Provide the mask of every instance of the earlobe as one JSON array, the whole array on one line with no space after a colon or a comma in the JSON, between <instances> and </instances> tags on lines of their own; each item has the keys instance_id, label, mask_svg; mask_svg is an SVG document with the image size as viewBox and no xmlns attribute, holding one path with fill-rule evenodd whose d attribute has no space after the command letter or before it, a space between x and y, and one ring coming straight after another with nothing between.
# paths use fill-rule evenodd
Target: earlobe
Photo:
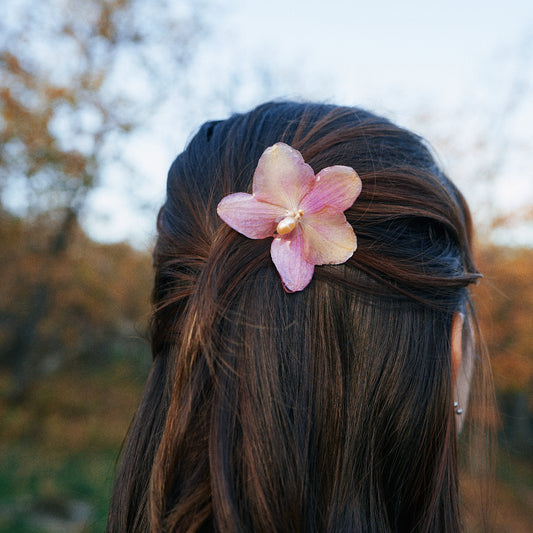
<instances>
[{"instance_id":1,"label":"earlobe","mask_svg":"<svg viewBox=\"0 0 533 533\"><path fill-rule=\"evenodd\" d=\"M461 365L463 354L463 336L464 314L459 312L455 312L452 319L451 338L451 360L452 382L454 389L456 388L459 369Z\"/></svg>"}]
</instances>

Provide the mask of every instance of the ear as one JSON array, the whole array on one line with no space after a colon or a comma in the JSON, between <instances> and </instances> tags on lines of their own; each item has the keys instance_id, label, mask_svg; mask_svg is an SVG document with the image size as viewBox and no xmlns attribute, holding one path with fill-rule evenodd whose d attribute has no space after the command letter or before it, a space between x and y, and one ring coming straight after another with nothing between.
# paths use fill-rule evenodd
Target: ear
<instances>
[{"instance_id":1,"label":"ear","mask_svg":"<svg viewBox=\"0 0 533 533\"><path fill-rule=\"evenodd\" d=\"M457 378L463 355L463 335L464 315L459 312L455 312L452 319L451 338L451 360L452 382L454 389L455 389L457 382Z\"/></svg>"}]
</instances>

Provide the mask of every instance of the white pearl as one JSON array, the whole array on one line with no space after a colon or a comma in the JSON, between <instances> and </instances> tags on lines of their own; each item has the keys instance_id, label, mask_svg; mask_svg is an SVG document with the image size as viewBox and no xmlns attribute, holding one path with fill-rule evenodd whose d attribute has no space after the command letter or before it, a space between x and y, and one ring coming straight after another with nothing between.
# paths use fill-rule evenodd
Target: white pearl
<instances>
[{"instance_id":1,"label":"white pearl","mask_svg":"<svg viewBox=\"0 0 533 533\"><path fill-rule=\"evenodd\" d=\"M294 230L296 226L297 222L295 218L291 216L287 216L278 223L277 228L276 230L278 234L282 235L287 234Z\"/></svg>"}]
</instances>

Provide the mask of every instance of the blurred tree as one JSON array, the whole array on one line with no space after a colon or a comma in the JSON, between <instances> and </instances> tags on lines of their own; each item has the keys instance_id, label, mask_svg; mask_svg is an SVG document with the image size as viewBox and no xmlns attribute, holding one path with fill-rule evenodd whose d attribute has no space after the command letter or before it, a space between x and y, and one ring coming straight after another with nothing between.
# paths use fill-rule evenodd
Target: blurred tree
<instances>
[{"instance_id":1,"label":"blurred tree","mask_svg":"<svg viewBox=\"0 0 533 533\"><path fill-rule=\"evenodd\" d=\"M78 227L78 219L89 192L99 183L104 169L113 163L128 164L120 155L120 141L126 135L136 131L166 97L176 96L199 40L205 33L205 2L196 0L167 1L117 0L3 0L0 7L0 207L14 209L32 223L32 231L41 232L38 221L47 220L40 238L24 239L12 251L28 268L15 268L15 275L29 275L26 293L17 295L18 315L2 348L3 363L16 375L14 394L21 397L37 372L28 373L30 353L42 341L43 331L47 329L46 322L57 302L50 280L65 268L67 253ZM17 240L21 235L15 231L8 237Z\"/></svg>"},{"instance_id":2,"label":"blurred tree","mask_svg":"<svg viewBox=\"0 0 533 533\"><path fill-rule=\"evenodd\" d=\"M487 246L481 250L479 261L485 278L482 298L478 297L480 317L484 325L484 335L491 355L496 387L503 392L526 391L533 383L533 248L510 248Z\"/></svg>"},{"instance_id":3,"label":"blurred tree","mask_svg":"<svg viewBox=\"0 0 533 533\"><path fill-rule=\"evenodd\" d=\"M81 358L100 365L117 353L131 355L146 347L141 341L143 333L137 330L142 322L146 324L149 310L149 293L152 282L150 253L137 251L126 244L104 245L91 241L76 223L71 230L69 245L61 254L61 261L43 256L42 250L46 248L52 234L56 231L55 223L48 215L42 214L34 220L21 219L0 210L0 237L4 253L0 259L0 274L4 282L0 287L0 349L10 348L18 343L20 325L35 319L34 294L46 294L46 312L40 307L41 316L36 328L26 330L31 337L24 357L5 357L0 360L1 368L12 372L16 378L16 386L13 391L13 400L18 398L34 380L51 373L70 361ZM51 263L43 266L43 260Z\"/></svg>"},{"instance_id":4,"label":"blurred tree","mask_svg":"<svg viewBox=\"0 0 533 533\"><path fill-rule=\"evenodd\" d=\"M533 248L510 248L491 246L486 246L480 251L479 266L485 277L476 298L481 326L489 352L500 406L504 419L506 438L516 451L526 450L530 453L533 442L533 284Z\"/></svg>"}]
</instances>

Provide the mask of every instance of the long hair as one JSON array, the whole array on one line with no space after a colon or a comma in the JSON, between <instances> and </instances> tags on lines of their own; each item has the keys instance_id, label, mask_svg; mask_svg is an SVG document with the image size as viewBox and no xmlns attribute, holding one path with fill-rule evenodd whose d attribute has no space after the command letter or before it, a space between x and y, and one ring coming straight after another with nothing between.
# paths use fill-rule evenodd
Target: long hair
<instances>
[{"instance_id":1,"label":"long hair","mask_svg":"<svg viewBox=\"0 0 533 533\"><path fill-rule=\"evenodd\" d=\"M453 314L461 310L473 322L468 286L479 278L472 254L472 225L468 207L459 191L438 167L428 148L418 136L362 109L315 104L269 103L224 121L205 123L168 172L167 199L158 216L158 238L154 254L155 279L151 333L153 366L141 403L128 436L114 490L107 531L334 532L459 532L463 528L458 494L457 449L450 339ZM354 167L363 182L361 196L345 214L357 235L358 249L347 264L317 267L311 284L300 293L286 294L269 255L270 239L248 240L219 220L215 209L220 199L231 192L250 191L254 169L264 149L280 140L299 150L315 172L336 164Z\"/></svg>"}]
</instances>

